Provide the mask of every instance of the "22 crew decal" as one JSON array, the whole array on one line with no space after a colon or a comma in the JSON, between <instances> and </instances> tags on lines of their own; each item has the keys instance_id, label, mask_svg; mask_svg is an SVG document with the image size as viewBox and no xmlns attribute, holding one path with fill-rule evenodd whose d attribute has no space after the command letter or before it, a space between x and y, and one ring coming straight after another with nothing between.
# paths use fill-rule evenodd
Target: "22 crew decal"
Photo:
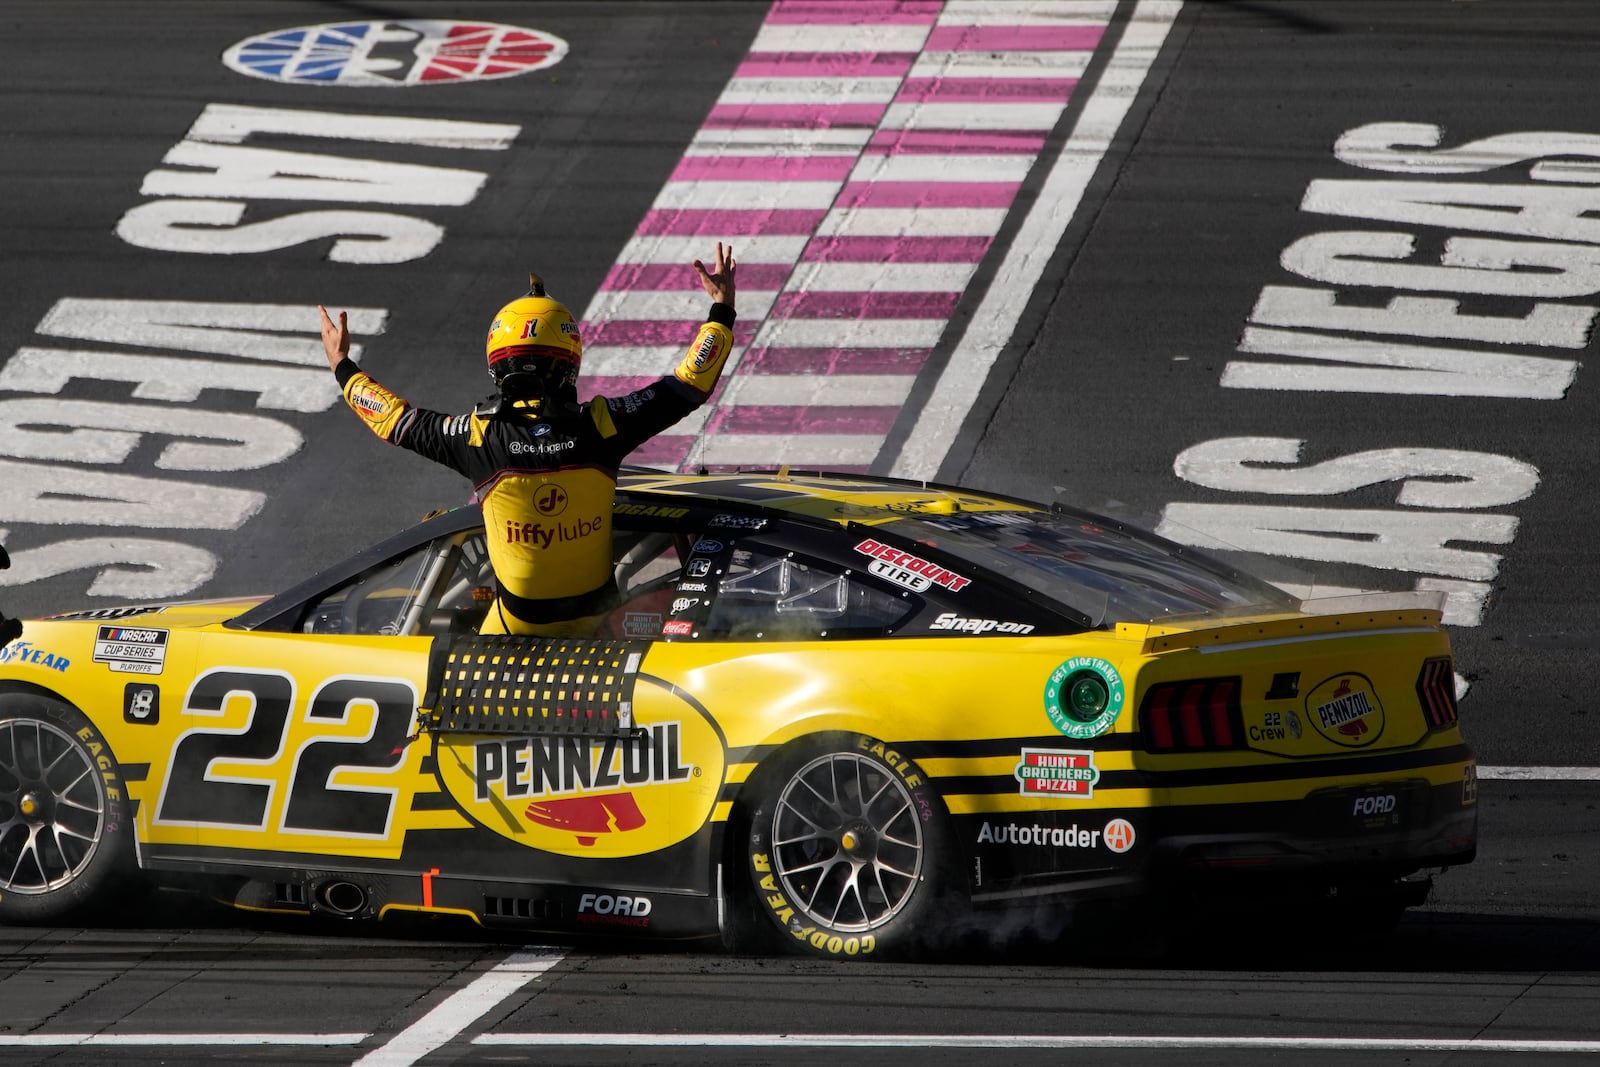
<instances>
[{"instance_id":1,"label":"22 crew decal","mask_svg":"<svg viewBox=\"0 0 1600 1067\"><path fill-rule=\"evenodd\" d=\"M406 743L419 700L412 684L395 678L339 677L326 680L312 693L297 725L292 723L296 687L288 674L220 667L202 674L191 687L183 713L196 718L237 719L229 710L230 701L249 700L243 726L205 725L186 729L175 742L154 823L341 837L384 838L390 833L399 788L338 783L343 772L396 773L404 767ZM286 790L282 808L273 824L274 799L281 785ZM300 738L291 760L283 759L292 734Z\"/></svg>"}]
</instances>

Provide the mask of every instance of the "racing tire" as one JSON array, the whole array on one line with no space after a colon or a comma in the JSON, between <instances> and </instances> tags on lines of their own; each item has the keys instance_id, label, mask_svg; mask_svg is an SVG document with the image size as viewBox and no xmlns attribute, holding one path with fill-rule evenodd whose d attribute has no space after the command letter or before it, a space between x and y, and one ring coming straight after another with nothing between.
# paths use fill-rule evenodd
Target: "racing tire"
<instances>
[{"instance_id":1,"label":"racing tire","mask_svg":"<svg viewBox=\"0 0 1600 1067\"><path fill-rule=\"evenodd\" d=\"M10 694L0 697L0 923L56 922L106 902L113 889L134 867L131 824L123 775L104 737L81 712L55 699L27 694Z\"/></svg>"},{"instance_id":2,"label":"racing tire","mask_svg":"<svg viewBox=\"0 0 1600 1067\"><path fill-rule=\"evenodd\" d=\"M749 879L749 897L735 901L733 949L778 945L789 952L829 959L912 955L932 947L961 899L954 844L944 806L918 767L891 747L867 736L853 735L788 748L756 784L747 822L735 822ZM763 934L748 928L750 922L760 924Z\"/></svg>"}]
</instances>

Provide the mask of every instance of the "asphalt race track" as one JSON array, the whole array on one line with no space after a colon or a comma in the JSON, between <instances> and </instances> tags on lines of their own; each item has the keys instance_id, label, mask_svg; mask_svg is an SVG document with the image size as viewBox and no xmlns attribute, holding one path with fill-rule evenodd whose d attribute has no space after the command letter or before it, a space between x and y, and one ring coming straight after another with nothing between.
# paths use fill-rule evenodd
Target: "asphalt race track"
<instances>
[{"instance_id":1,"label":"asphalt race track","mask_svg":"<svg viewBox=\"0 0 1600 1067\"><path fill-rule=\"evenodd\" d=\"M1600 5L1534 0L968 2L371 3L11 0L0 10L0 537L15 562L0 578L6 615L276 589L467 495L454 476L380 447L338 402L316 338L315 303L349 309L364 361L401 393L458 411L485 394L479 331L534 269L584 318L591 389L654 375L704 311L688 260L727 238L741 252L739 360L712 411L641 459L682 468L791 463L960 482L1130 517L1185 543L1249 555L1274 580L1313 592L1429 590L1442 594L1456 652L1464 729L1480 756L1481 850L1387 939L1315 945L1319 916L1278 908L1177 943L1137 919L1088 931L1002 930L943 961L847 964L728 958L713 946L525 945L439 924L370 930L257 922L175 893L137 901L93 929L0 928L0 1063L776 1063L978 1062L1448 1064L1574 1060L1600 1053L1600 747L1596 435L1600 406L1587 356L1600 293L1600 90L1593 75ZM369 86L284 80L233 46L293 26L410 18L507 22L564 40L561 60L515 76L398 85L409 54L395 45ZM826 60L849 47L897 55L963 51L972 71L1020 49L1038 61L1003 91ZM749 159L761 128L824 131L783 164ZM307 172L277 171L242 148L317 154Z\"/></svg>"}]
</instances>

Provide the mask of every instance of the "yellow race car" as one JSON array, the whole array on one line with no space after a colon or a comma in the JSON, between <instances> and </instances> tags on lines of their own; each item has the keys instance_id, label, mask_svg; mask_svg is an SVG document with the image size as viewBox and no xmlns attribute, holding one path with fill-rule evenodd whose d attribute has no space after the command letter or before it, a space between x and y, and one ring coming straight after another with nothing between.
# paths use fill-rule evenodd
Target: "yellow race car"
<instances>
[{"instance_id":1,"label":"yellow race car","mask_svg":"<svg viewBox=\"0 0 1600 1067\"><path fill-rule=\"evenodd\" d=\"M427 912L528 931L723 938L735 947L853 958L935 943L1007 910L1196 892L1366 902L1391 913L1423 899L1431 870L1470 862L1476 847L1475 762L1459 731L1451 650L1436 605L1365 600L1336 607L1301 602L1223 562L1101 517L957 488L788 470L695 477L635 470L624 474L615 511L618 606L591 638L555 640L476 634L494 589L481 514L471 506L444 512L275 597L102 608L25 621L23 636L0 650L0 922L53 921L92 906L128 875L199 886L242 909L361 918Z\"/></svg>"}]
</instances>

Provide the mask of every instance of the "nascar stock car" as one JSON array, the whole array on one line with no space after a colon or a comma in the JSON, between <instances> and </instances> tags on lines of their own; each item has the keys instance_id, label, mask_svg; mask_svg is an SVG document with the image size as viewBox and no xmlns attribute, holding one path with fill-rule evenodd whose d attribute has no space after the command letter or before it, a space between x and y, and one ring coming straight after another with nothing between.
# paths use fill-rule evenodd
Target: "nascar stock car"
<instances>
[{"instance_id":1,"label":"nascar stock car","mask_svg":"<svg viewBox=\"0 0 1600 1067\"><path fill-rule=\"evenodd\" d=\"M1007 910L1218 887L1380 900L1398 909L1422 900L1434 870L1471 861L1476 847L1475 762L1459 731L1452 658L1436 604L1363 600L1336 611L1298 600L1220 560L1096 515L949 487L797 471L691 476L625 471L614 510L619 605L591 637L555 640L477 634L494 586L479 509L442 512L275 597L93 609L27 621L23 638L0 650L0 922L52 921L92 906L126 879L198 886L240 909L360 918L428 912L521 931L722 938L737 949L849 957L907 949Z\"/></svg>"}]
</instances>

